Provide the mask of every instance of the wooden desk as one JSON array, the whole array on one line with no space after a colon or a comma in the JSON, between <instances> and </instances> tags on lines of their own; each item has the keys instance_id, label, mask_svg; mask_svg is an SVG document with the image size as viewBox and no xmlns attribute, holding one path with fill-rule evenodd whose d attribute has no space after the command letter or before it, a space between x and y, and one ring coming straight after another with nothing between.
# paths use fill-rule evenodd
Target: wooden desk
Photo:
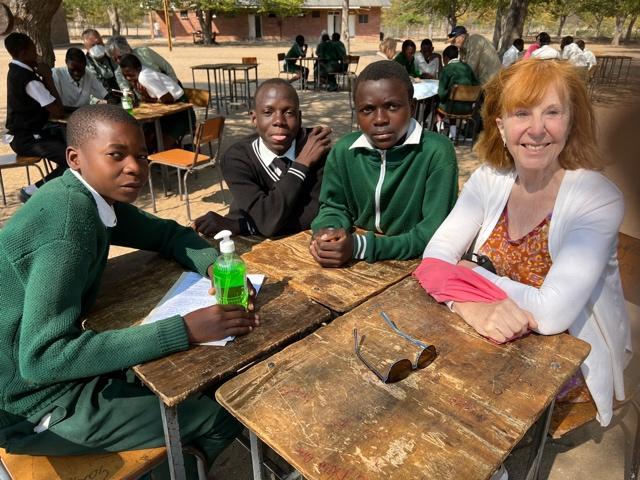
<instances>
[{"instance_id":1,"label":"wooden desk","mask_svg":"<svg viewBox=\"0 0 640 480\"><path fill-rule=\"evenodd\" d=\"M266 240L242 257L254 269L269 274L272 278L285 281L289 285L312 299L336 312L342 313L350 310L361 303L399 281L410 274L418 264L419 260L401 261L397 260L383 261L370 264L363 261L355 262L346 268L324 268L317 264L309 252L311 237L310 231L301 233L275 241Z\"/></svg>"},{"instance_id":2,"label":"wooden desk","mask_svg":"<svg viewBox=\"0 0 640 480\"><path fill-rule=\"evenodd\" d=\"M330 318L328 310L288 287L283 283L268 278L256 300L256 307L261 319L261 326L250 334L239 338L225 347L200 346L134 367L134 371L149 388L159 397L167 441L167 450L174 471L173 478L184 478L184 472L176 406L189 396L236 374L238 370L263 357L308 334ZM86 327L99 331L117 328L124 328L139 322L148 314L184 270L175 262L163 259L154 253L137 251L108 260L97 302L86 321ZM125 284L127 294L123 295Z\"/></svg>"},{"instance_id":3,"label":"wooden desk","mask_svg":"<svg viewBox=\"0 0 640 480\"><path fill-rule=\"evenodd\" d=\"M635 238L620 232L618 247L618 258L620 266L621 277L625 299L636 305L640 305L640 239Z\"/></svg>"},{"instance_id":4,"label":"wooden desk","mask_svg":"<svg viewBox=\"0 0 640 480\"><path fill-rule=\"evenodd\" d=\"M494 345L479 336L457 316L431 299L412 278L401 282L301 341L249 369L225 384L217 391L216 397L221 404L308 479L484 479L490 476L556 395L562 385L577 369L590 350L588 344L567 335L546 336L532 335L503 346ZM399 328L419 339L435 344L439 354L433 364L424 369L412 372L409 377L395 384L383 384L354 354L353 327L366 336L361 353L379 366L402 357L413 358L417 349L391 331L379 316L381 310L385 311Z\"/></svg>"}]
</instances>

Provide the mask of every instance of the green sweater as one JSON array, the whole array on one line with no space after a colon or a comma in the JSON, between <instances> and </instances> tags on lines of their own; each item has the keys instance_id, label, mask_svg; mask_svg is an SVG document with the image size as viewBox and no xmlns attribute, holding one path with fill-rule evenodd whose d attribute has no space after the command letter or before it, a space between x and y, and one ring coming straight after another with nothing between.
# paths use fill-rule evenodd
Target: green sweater
<instances>
[{"instance_id":1,"label":"green sweater","mask_svg":"<svg viewBox=\"0 0 640 480\"><path fill-rule=\"evenodd\" d=\"M415 65L415 58L408 60L406 56L401 52L400 52L395 56L394 60L404 66L408 74L412 77L419 78L421 77L421 73Z\"/></svg>"},{"instance_id":2,"label":"green sweater","mask_svg":"<svg viewBox=\"0 0 640 480\"><path fill-rule=\"evenodd\" d=\"M0 410L26 417L46 406L88 378L125 368L189 348L189 343L183 317L176 316L151 324L99 333L91 330L82 331L81 322L94 304L107 259L110 244L155 251L168 258L174 258L186 267L204 275L217 255L216 251L193 231L172 221L160 219L144 212L129 204L114 204L118 224L112 228L106 228L100 219L95 201L89 191L68 171L62 177L46 183L7 223L0 234ZM0 427L4 418L0 414Z\"/></svg>"},{"instance_id":3,"label":"green sweater","mask_svg":"<svg viewBox=\"0 0 640 480\"><path fill-rule=\"evenodd\" d=\"M354 259L365 259L369 262L388 259L407 259L419 257L432 236L451 210L456 200L458 187L456 155L451 142L443 136L423 130L413 119L405 144L381 151L371 148L365 136L359 132L350 133L341 138L331 150L325 167L321 191L319 212L312 224L313 232L329 227L350 229L355 226L367 231L365 235L354 234Z\"/></svg>"},{"instance_id":4,"label":"green sweater","mask_svg":"<svg viewBox=\"0 0 640 480\"><path fill-rule=\"evenodd\" d=\"M440 99L440 104L439 108L446 113L461 114L466 114L471 112L473 104L467 102L452 102L448 97L452 87L456 84L461 85L478 85L478 82L470 66L462 62L457 59L453 59L440 71L439 82L438 95Z\"/></svg>"}]
</instances>

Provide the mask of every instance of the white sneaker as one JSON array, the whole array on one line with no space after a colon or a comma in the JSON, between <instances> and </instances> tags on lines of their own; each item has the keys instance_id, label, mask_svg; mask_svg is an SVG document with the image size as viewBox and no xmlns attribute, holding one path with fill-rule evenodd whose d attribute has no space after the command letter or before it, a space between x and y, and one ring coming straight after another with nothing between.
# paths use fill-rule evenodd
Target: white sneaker
<instances>
[{"instance_id":1,"label":"white sneaker","mask_svg":"<svg viewBox=\"0 0 640 480\"><path fill-rule=\"evenodd\" d=\"M24 187L24 191L30 196L34 194L37 190L38 188L35 184L31 184Z\"/></svg>"},{"instance_id":2,"label":"white sneaker","mask_svg":"<svg viewBox=\"0 0 640 480\"><path fill-rule=\"evenodd\" d=\"M449 137L451 140L455 140L457 129L456 125L451 125L449 129Z\"/></svg>"}]
</instances>

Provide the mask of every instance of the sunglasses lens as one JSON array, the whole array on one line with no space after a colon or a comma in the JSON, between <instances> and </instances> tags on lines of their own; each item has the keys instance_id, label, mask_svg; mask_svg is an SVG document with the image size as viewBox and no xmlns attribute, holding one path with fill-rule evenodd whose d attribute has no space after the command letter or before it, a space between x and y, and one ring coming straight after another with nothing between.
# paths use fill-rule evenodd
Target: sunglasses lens
<instances>
[{"instance_id":1,"label":"sunglasses lens","mask_svg":"<svg viewBox=\"0 0 640 480\"><path fill-rule=\"evenodd\" d=\"M394 383L404 379L410 374L412 370L412 366L411 362L407 359L402 359L393 364L390 368L387 377L386 383Z\"/></svg>"},{"instance_id":2,"label":"sunglasses lens","mask_svg":"<svg viewBox=\"0 0 640 480\"><path fill-rule=\"evenodd\" d=\"M435 347L432 345L423 350L418 358L417 363L418 368L423 368L427 366L432 363L435 359L437 355Z\"/></svg>"}]
</instances>

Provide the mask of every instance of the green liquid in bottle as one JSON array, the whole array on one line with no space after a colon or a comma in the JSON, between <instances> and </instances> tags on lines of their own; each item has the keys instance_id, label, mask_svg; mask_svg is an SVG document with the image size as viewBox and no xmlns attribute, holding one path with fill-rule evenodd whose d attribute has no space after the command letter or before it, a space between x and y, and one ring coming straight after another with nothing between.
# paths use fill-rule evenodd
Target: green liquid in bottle
<instances>
[{"instance_id":1,"label":"green liquid in bottle","mask_svg":"<svg viewBox=\"0 0 640 480\"><path fill-rule=\"evenodd\" d=\"M246 283L246 266L242 260L237 256L233 254L224 254L217 259L214 265L214 286L216 290L216 296L218 304L227 305L241 305L246 309L248 305L248 291Z\"/></svg>"}]
</instances>

